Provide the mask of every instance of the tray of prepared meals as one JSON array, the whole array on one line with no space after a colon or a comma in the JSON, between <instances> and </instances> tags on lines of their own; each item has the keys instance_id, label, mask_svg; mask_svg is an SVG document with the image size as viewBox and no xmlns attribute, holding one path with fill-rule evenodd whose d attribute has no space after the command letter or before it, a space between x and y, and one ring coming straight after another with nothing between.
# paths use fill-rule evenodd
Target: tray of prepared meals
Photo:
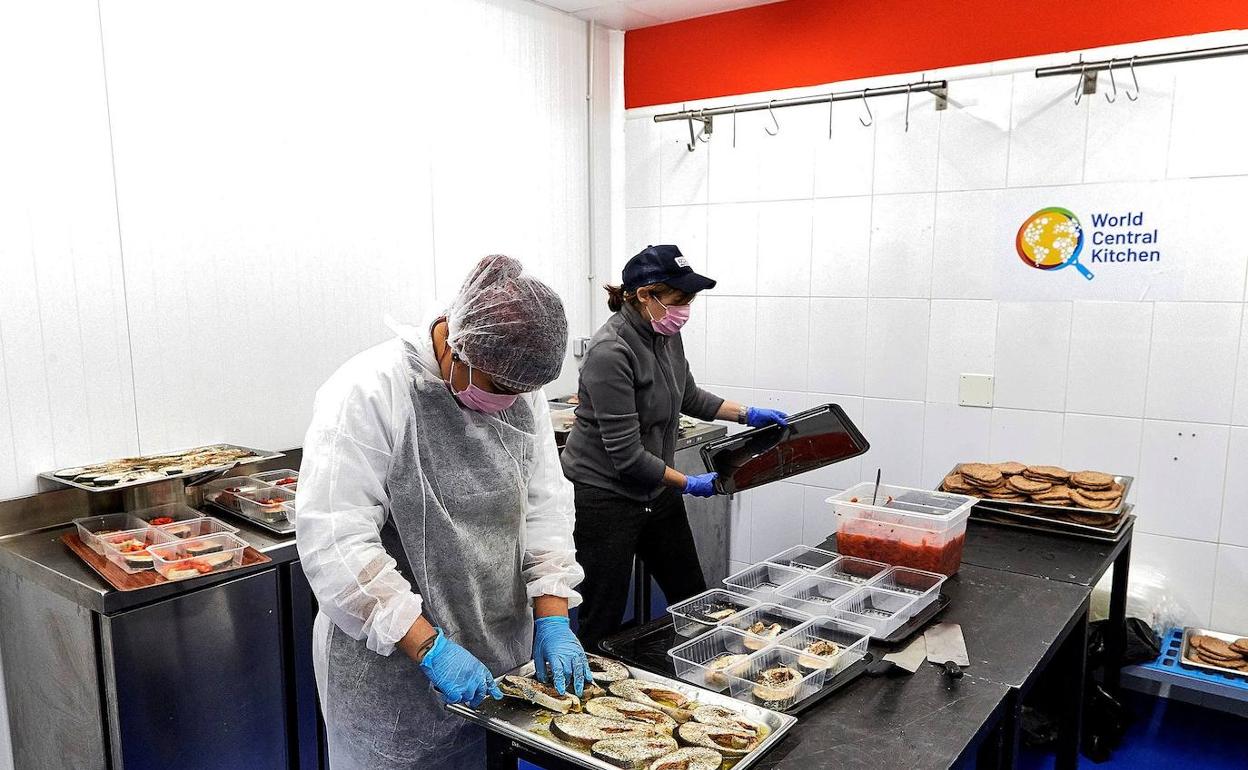
<instances>
[{"instance_id":1,"label":"tray of prepared meals","mask_svg":"<svg viewBox=\"0 0 1248 770\"><path fill-rule=\"evenodd\" d=\"M295 501L299 476L298 471L291 469L280 469L247 476L234 476L217 479L202 486L202 496L205 504L224 513L242 518L276 534L291 534L294 530Z\"/></svg>"},{"instance_id":2,"label":"tray of prepared meals","mask_svg":"<svg viewBox=\"0 0 1248 770\"><path fill-rule=\"evenodd\" d=\"M1199 628L1188 627L1184 629L1181 646L1180 663L1184 666L1222 674L1248 678L1248 638Z\"/></svg>"},{"instance_id":3,"label":"tray of prepared meals","mask_svg":"<svg viewBox=\"0 0 1248 770\"><path fill-rule=\"evenodd\" d=\"M941 491L970 495L995 508L1007 507L1012 510L1029 510L1041 513L1063 513L1079 523L1103 526L1124 513L1134 477L1097 471L1071 471L1052 465L1026 465L1016 462L997 463L964 463L956 465L945 477L940 486Z\"/></svg>"},{"instance_id":4,"label":"tray of prepared meals","mask_svg":"<svg viewBox=\"0 0 1248 770\"><path fill-rule=\"evenodd\" d=\"M118 591L127 591L234 570L253 565L269 562L269 558L238 537L238 528L182 505L166 504L129 513L113 513L74 519L74 529L61 534L61 541L93 570Z\"/></svg>"},{"instance_id":5,"label":"tray of prepared meals","mask_svg":"<svg viewBox=\"0 0 1248 770\"><path fill-rule=\"evenodd\" d=\"M691 770L716 770L726 763L741 770L754 766L798 721L793 717L638 669L607 658L590 655L594 680L579 699L573 695L559 696L554 689L535 680L532 661L496 679L505 696L500 702L489 698L476 709L458 703L446 708L492 731L585 768L616 770L620 768L687 768Z\"/></svg>"},{"instance_id":6,"label":"tray of prepared meals","mask_svg":"<svg viewBox=\"0 0 1248 770\"><path fill-rule=\"evenodd\" d=\"M279 452L256 449L229 444L215 444L169 453L137 457L121 458L86 466L65 468L39 474L39 476L57 483L91 492L112 491L167 480L191 477L210 472L222 472L236 466L275 459L284 456Z\"/></svg>"}]
</instances>

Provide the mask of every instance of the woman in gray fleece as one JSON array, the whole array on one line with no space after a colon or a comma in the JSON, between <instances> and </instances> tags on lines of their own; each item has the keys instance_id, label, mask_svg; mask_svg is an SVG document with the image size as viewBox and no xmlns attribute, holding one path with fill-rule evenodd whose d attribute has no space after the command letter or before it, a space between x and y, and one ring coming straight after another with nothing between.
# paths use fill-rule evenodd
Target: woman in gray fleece
<instances>
[{"instance_id":1,"label":"woman in gray fleece","mask_svg":"<svg viewBox=\"0 0 1248 770\"><path fill-rule=\"evenodd\" d=\"M673 468L677 432L681 413L702 420L730 420L756 427L786 421L784 412L745 406L719 397L698 387L690 370L680 332L698 292L715 287L715 281L694 272L675 245L649 246L626 263L621 286L608 286L609 307L615 313L594 335L581 370L576 419L562 456L564 474L574 483L576 516L574 536L578 560L585 571L578 632L588 650L619 627L627 599L631 568L636 554L643 558L669 602L678 602L706 589L681 494L708 497L716 494L715 473L687 476Z\"/></svg>"}]
</instances>

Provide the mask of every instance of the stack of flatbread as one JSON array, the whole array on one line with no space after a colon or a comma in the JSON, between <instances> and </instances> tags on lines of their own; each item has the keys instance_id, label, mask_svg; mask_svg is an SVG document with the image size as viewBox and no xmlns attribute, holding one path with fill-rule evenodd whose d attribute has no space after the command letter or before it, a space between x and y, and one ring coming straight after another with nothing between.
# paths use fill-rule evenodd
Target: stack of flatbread
<instances>
[{"instance_id":1,"label":"stack of flatbread","mask_svg":"<svg viewBox=\"0 0 1248 770\"><path fill-rule=\"evenodd\" d=\"M943 491L974 496L987 500L1005 503L1032 503L1073 509L1068 513L1071 519L1083 524L1104 525L1114 520L1115 516L1107 511L1118 509L1125 489L1112 474L1089 470L1072 472L1058 466L1046 465L1031 465L1011 461L996 463L962 463L940 484Z\"/></svg>"}]
</instances>

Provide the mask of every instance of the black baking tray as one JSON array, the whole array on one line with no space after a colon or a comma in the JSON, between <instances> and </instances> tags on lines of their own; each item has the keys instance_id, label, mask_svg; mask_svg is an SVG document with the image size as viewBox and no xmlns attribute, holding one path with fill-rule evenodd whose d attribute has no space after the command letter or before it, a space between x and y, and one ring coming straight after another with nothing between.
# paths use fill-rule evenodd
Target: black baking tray
<instances>
[{"instance_id":1,"label":"black baking tray","mask_svg":"<svg viewBox=\"0 0 1248 770\"><path fill-rule=\"evenodd\" d=\"M838 404L826 404L788 417L788 427L773 425L741 432L705 444L700 451L707 470L719 474L715 485L721 494L730 494L780 480L861 455L869 450L870 444Z\"/></svg>"},{"instance_id":2,"label":"black baking tray","mask_svg":"<svg viewBox=\"0 0 1248 770\"><path fill-rule=\"evenodd\" d=\"M667 651L686 639L677 636L670 617L649 623L602 641L599 646L602 652L627 664L675 678L675 671ZM873 654L869 653L840 672L824 685L819 691L779 713L794 716L800 715L866 673L868 667L875 659Z\"/></svg>"}]
</instances>

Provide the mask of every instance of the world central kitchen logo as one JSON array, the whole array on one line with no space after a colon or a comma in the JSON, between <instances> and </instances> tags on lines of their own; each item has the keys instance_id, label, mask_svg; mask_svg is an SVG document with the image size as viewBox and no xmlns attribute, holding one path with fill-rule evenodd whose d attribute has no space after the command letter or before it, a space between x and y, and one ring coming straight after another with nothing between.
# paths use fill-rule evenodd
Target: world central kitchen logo
<instances>
[{"instance_id":1,"label":"world central kitchen logo","mask_svg":"<svg viewBox=\"0 0 1248 770\"><path fill-rule=\"evenodd\" d=\"M1078 217L1067 208L1049 207L1038 211L1024 221L1018 232L1015 245L1020 259L1028 266L1039 270L1052 271L1072 266L1087 280L1093 280L1095 274L1080 261L1087 240L1092 244L1086 261L1092 264L1157 262L1161 260L1161 252L1154 248L1138 249L1134 246L1157 246L1158 229L1146 229L1144 211L1117 214L1095 213L1091 215L1092 228L1089 237Z\"/></svg>"}]
</instances>

